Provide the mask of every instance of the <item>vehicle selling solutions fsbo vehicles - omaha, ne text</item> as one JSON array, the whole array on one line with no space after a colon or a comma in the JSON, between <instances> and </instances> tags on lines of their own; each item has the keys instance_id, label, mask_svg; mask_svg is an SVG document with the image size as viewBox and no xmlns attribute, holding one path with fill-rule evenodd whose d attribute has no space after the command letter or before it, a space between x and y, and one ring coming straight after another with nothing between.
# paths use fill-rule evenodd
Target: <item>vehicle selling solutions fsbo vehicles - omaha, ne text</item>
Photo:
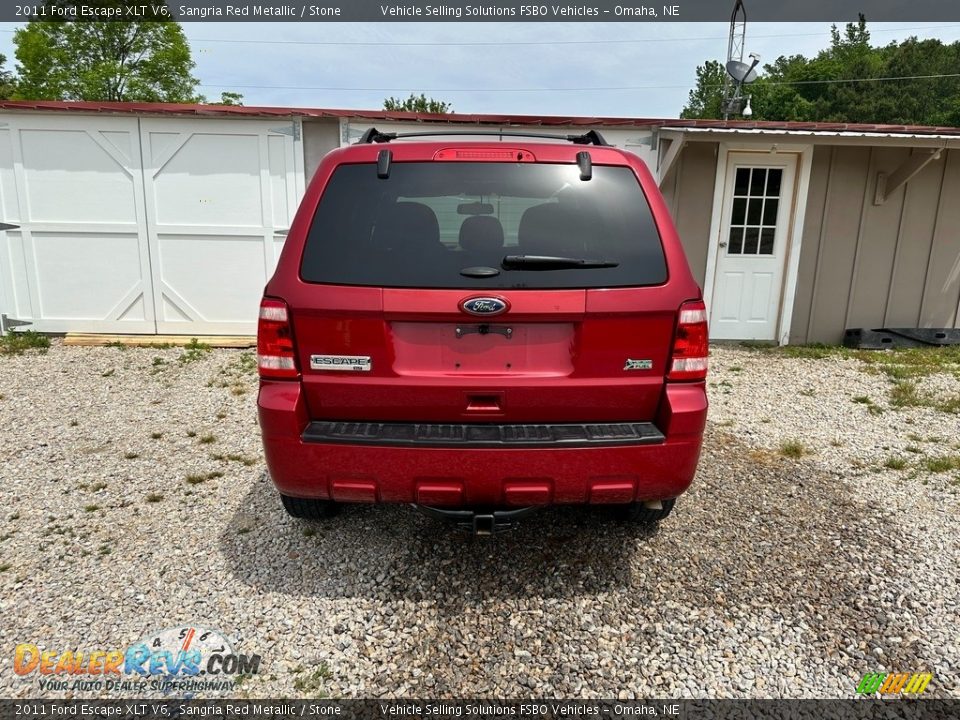
<instances>
[{"instance_id":1,"label":"vehicle selling solutions fsbo vehicles - omaha, ne text","mask_svg":"<svg viewBox=\"0 0 960 720\"><path fill-rule=\"evenodd\" d=\"M461 133L398 135L369 130L358 144L332 151L322 161L304 197L261 304L258 329L259 415L268 469L289 514L305 518L325 518L341 503L413 503L427 512L467 523L478 533L494 532L530 509L551 504L609 505L640 523L664 518L695 476L706 415L707 329L705 308L672 221L653 178L639 157L607 145L597 133L557 138L504 133L487 142L466 141Z\"/></svg>"}]
</instances>

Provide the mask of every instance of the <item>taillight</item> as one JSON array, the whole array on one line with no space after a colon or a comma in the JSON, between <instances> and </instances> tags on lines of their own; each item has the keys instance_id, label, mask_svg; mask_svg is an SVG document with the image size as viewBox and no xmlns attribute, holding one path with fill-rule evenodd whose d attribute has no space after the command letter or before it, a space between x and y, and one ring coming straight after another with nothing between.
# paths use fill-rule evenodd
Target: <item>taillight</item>
<instances>
[{"instance_id":1,"label":"taillight","mask_svg":"<svg viewBox=\"0 0 960 720\"><path fill-rule=\"evenodd\" d=\"M297 368L293 335L286 303L280 300L265 298L260 305L257 340L258 366L260 377L273 379L298 377L299 373Z\"/></svg>"},{"instance_id":2,"label":"taillight","mask_svg":"<svg viewBox=\"0 0 960 720\"><path fill-rule=\"evenodd\" d=\"M706 378L708 362L708 336L707 317L705 305L702 301L689 301L681 305L672 353L671 368L667 375L667 380L700 380Z\"/></svg>"}]
</instances>

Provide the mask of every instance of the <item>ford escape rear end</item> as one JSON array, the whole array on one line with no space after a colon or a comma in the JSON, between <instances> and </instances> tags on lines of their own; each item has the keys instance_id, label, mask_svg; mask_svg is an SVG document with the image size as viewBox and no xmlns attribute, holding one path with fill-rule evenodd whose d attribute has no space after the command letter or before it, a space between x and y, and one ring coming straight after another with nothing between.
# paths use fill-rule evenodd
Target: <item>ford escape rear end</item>
<instances>
[{"instance_id":1,"label":"ford escape rear end","mask_svg":"<svg viewBox=\"0 0 960 720\"><path fill-rule=\"evenodd\" d=\"M269 471L288 512L299 517L324 517L340 503L408 502L455 517L509 518L509 510L556 504L620 505L627 515L646 522L663 518L694 478L706 415L707 326L704 306L657 185L639 158L608 146L596 134L554 141L506 135L493 142L468 142L454 136L416 142L371 132L359 144L333 151L323 159L305 195L261 304L258 344L259 415Z\"/></svg>"}]
</instances>

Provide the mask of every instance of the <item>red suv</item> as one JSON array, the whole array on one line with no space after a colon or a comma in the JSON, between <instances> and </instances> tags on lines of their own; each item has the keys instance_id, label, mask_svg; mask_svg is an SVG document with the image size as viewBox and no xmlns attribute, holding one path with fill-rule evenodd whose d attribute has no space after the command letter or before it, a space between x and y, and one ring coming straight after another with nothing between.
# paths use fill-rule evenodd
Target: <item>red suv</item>
<instances>
[{"instance_id":1,"label":"red suv","mask_svg":"<svg viewBox=\"0 0 960 720\"><path fill-rule=\"evenodd\" d=\"M706 415L707 329L705 307L658 186L639 157L607 145L597 133L556 138L503 132L486 142L466 141L462 133L385 134L370 129L358 144L332 151L322 161L304 197L260 307L258 336L259 416L268 469L289 514L315 519L331 514L339 503L412 503L426 511L470 524L477 533L492 532L532 508L554 504L617 505L626 517L649 523L665 517L695 476Z\"/></svg>"}]
</instances>

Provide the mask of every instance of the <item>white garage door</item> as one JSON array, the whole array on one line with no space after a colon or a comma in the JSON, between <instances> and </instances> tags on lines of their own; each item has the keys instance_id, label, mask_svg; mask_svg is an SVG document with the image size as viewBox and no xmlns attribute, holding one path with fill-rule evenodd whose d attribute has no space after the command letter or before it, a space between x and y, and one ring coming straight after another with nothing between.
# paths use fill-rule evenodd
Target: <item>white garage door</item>
<instances>
[{"instance_id":1,"label":"white garage door","mask_svg":"<svg viewBox=\"0 0 960 720\"><path fill-rule=\"evenodd\" d=\"M3 175L2 222L20 226L6 232L1 247L7 314L31 322L34 329L51 332L80 331L143 333L155 332L137 120L125 118L70 118L31 116L6 122L0 138L0 165Z\"/></svg>"},{"instance_id":2,"label":"white garage door","mask_svg":"<svg viewBox=\"0 0 960 720\"><path fill-rule=\"evenodd\" d=\"M141 119L141 127L148 226L158 333L254 333L259 300L265 283L273 270L301 194L302 166L298 167L292 125L279 122L153 119Z\"/></svg>"},{"instance_id":3,"label":"white garage door","mask_svg":"<svg viewBox=\"0 0 960 720\"><path fill-rule=\"evenodd\" d=\"M113 118L52 115L12 115L0 130L0 221L20 226L0 235L0 310L40 331L206 334L252 334L255 330L256 307L264 284L271 273L303 189L302 150L295 124L283 121Z\"/></svg>"}]
</instances>

